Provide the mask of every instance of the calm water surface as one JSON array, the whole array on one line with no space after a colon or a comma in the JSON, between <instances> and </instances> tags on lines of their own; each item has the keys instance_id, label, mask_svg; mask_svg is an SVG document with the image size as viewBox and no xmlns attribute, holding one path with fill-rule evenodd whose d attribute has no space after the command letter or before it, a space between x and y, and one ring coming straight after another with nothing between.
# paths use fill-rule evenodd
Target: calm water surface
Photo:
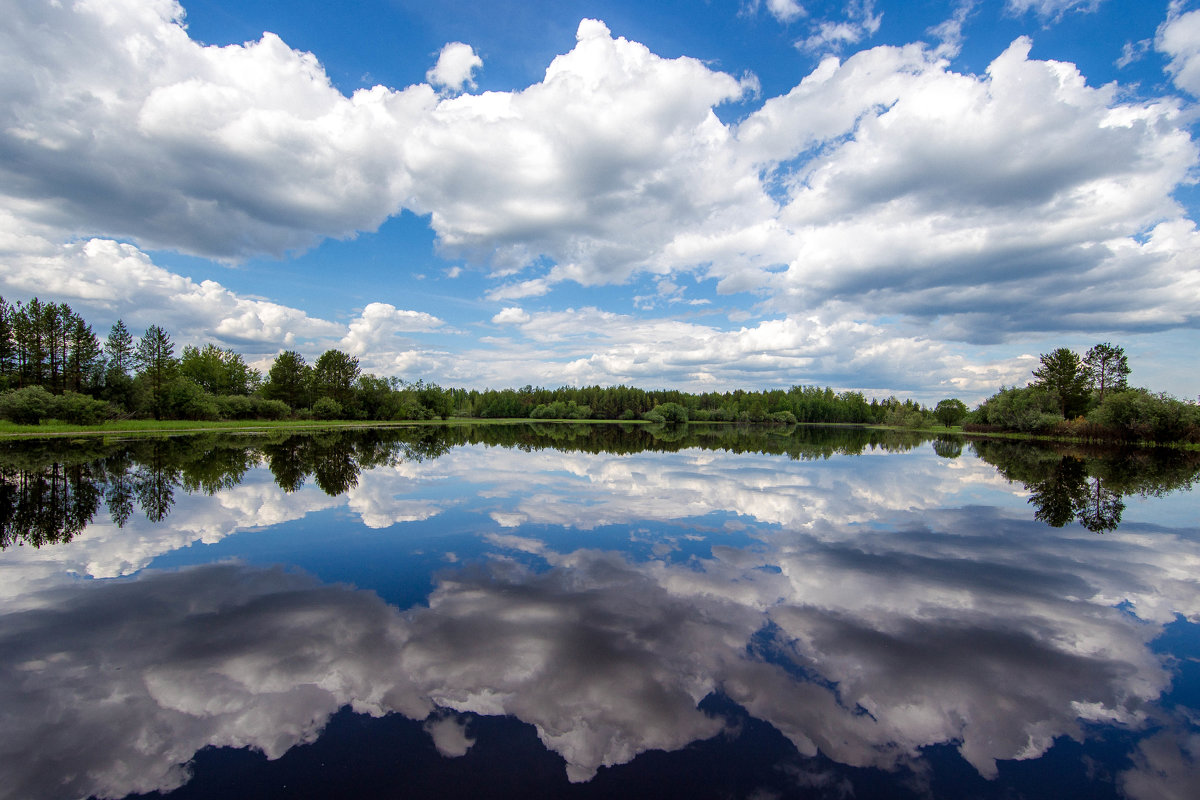
<instances>
[{"instance_id":1,"label":"calm water surface","mask_svg":"<svg viewBox=\"0 0 1200 800\"><path fill-rule=\"evenodd\" d=\"M318 434L2 443L0 462L0 798L245 797L1073 797L1200 797L1200 536L1200 453L1068 449L851 430L702 428L690 430L533 425L445 429L416 428Z\"/></svg>"}]
</instances>

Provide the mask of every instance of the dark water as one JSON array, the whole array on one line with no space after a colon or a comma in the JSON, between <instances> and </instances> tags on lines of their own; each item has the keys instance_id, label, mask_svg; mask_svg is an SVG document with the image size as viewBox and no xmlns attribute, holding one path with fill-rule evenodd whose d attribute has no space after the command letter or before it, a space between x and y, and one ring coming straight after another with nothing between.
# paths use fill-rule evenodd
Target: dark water
<instances>
[{"instance_id":1,"label":"dark water","mask_svg":"<svg viewBox=\"0 0 1200 800\"><path fill-rule=\"evenodd\" d=\"M1068 449L851 430L703 428L688 430L543 425L148 440L2 443L0 456L0 798L169 797L707 797L1188 798L1200 796L1200 512L1200 453Z\"/></svg>"}]
</instances>

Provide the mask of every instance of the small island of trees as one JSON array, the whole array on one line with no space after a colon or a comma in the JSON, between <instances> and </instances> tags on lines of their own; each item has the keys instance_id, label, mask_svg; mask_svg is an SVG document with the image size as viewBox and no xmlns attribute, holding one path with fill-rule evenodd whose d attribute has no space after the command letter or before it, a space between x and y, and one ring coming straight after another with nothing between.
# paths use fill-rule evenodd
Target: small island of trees
<instances>
[{"instance_id":1,"label":"small island of trees","mask_svg":"<svg viewBox=\"0 0 1200 800\"><path fill-rule=\"evenodd\" d=\"M925 428L939 425L975 433L1014 432L1097 439L1200 442L1200 406L1126 384L1130 370L1122 348L1100 343L1081 356L1064 347L1042 356L1033 381L1023 388L1003 388L972 411L958 398L946 398L930 409L912 400L866 398L861 392L797 386L786 389L694 393L615 386L467 390L362 373L356 357L332 348L310 363L297 350L279 353L265 375L247 365L240 353L212 344L184 346L178 353L169 331L151 324L137 341L119 319L102 342L89 324L67 304L33 300L8 304L0 297L0 419L29 426L51 418L77 426L124 419L189 420L343 420L388 421L464 418L488 419L643 420L660 423L717 422L766 424L843 423Z\"/></svg>"}]
</instances>

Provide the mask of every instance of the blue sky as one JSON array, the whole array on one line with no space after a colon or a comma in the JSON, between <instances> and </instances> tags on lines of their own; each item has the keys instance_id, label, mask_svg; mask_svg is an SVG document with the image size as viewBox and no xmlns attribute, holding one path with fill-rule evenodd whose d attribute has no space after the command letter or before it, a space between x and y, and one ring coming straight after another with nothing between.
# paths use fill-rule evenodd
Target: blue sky
<instances>
[{"instance_id":1,"label":"blue sky","mask_svg":"<svg viewBox=\"0 0 1200 800\"><path fill-rule=\"evenodd\" d=\"M355 3L116 0L93 2L20 0L0 24L5 61L0 73L0 292L8 301L38 297L68 302L103 334L120 317L136 332L160 323L182 344L216 341L264 369L282 348L314 357L331 346L351 352L368 372L473 387L615 383L700 390L817 384L932 400L953 395L975 402L1001 386L1026 383L1039 353L1109 341L1126 347L1136 384L1196 398L1200 283L1195 130L1200 81L1200 12L1186 3L1055 0L976 2L469 2L438 4L385 0Z\"/></svg>"}]
</instances>

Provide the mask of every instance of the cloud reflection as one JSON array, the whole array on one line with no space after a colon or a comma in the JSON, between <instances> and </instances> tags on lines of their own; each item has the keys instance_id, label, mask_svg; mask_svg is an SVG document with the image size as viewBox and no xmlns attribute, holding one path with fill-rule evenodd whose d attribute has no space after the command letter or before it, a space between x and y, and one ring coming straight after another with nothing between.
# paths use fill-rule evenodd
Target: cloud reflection
<instances>
[{"instance_id":1,"label":"cloud reflection","mask_svg":"<svg viewBox=\"0 0 1200 800\"><path fill-rule=\"evenodd\" d=\"M649 750L675 750L723 731L726 721L698 708L705 696L720 693L779 730L805 755L820 753L841 764L889 769L916 763L927 745L953 744L984 777L997 776L997 760L1037 758L1060 737L1084 738L1087 722L1148 731L1120 782L1135 797L1195 780L1189 724L1157 701L1173 680L1170 665L1148 645L1177 614L1200 619L1200 544L1194 530L1128 526L1099 537L1077 526L1054 529L1034 520L1023 493L973 457L842 458L815 464L756 454L689 450L626 456L463 447L424 465L397 463L365 471L343 500L309 487L286 495L259 473L210 497L187 496L162 526L94 526L64 546L6 554L7 574L41 576L10 586L0 636L0 797L118 796L183 785L192 755L205 746L253 747L273 758L316 737L337 708L421 719L439 753L462 757L475 743L469 715L510 715L534 726L543 744L565 758L568 778L580 782ZM426 605L400 611L370 593L281 570L222 564L108 581L51 580L55 567L93 575L127 575L173 547L219 539L235 529L345 504L366 527L381 528L434 513L452 502L475 514L489 556L441 572ZM654 557L646 560L533 534L555 525L586 531L620 522ZM696 519L726 513L741 536L711 535L708 549L676 554L679 541L702 534ZM681 522L679 539L638 533L637 524Z\"/></svg>"},{"instance_id":2,"label":"cloud reflection","mask_svg":"<svg viewBox=\"0 0 1200 800\"><path fill-rule=\"evenodd\" d=\"M207 745L259 748L271 758L315 737L331 714L344 704L374 716L392 711L422 720L443 756L463 755L474 742L458 714L511 715L535 726L543 744L564 757L571 780L589 780L602 765L621 764L650 749L673 750L721 732L725 722L697 708L704 696L720 691L781 731L805 754L821 753L845 765L890 768L916 760L922 746L952 742L985 777L996 775L995 760L1036 757L1059 736L1083 737L1080 719L1141 727L1171 676L1147 645L1161 628L1103 602L1112 560L1125 561L1124 577L1139 573L1138 548L1120 547L1091 567L1077 543L1059 542L1063 558L1008 565L992 557L986 536L948 548L936 540L955 536L968 515L946 513L924 527L894 532L869 546L863 537L781 536L777 548L714 548L713 556L686 564L636 563L617 553L583 549L559 554L526 537L495 536L492 547L543 556L545 568L526 567L502 555L444 573L426 606L400 612L367 591L320 584L304 575L225 564L45 590L24 611L0 617L0 752L5 753L6 797L38 798L60 793L114 795L181 786L191 754ZM999 520L1004 535L1030 537L1036 524ZM1162 748L1148 740L1142 762L1162 762ZM43 783L49 774L63 781L53 791Z\"/></svg>"}]
</instances>

